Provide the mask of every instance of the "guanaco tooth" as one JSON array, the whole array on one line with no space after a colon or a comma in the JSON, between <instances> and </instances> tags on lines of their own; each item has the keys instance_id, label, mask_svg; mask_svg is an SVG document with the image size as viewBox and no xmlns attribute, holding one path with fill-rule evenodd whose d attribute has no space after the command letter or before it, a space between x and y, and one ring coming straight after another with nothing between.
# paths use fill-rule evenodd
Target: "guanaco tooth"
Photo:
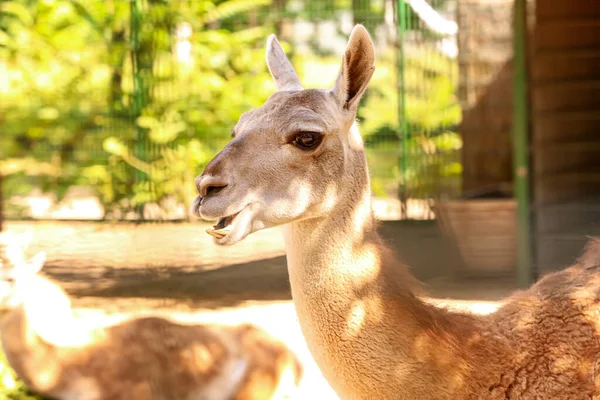
<instances>
[{"instance_id":1,"label":"guanaco tooth","mask_svg":"<svg viewBox=\"0 0 600 400\"><path fill-rule=\"evenodd\" d=\"M218 233L210 228L208 228L207 230L206 228L206 233L207 233L212 236L219 239L223 237L225 237L224 236Z\"/></svg>"},{"instance_id":2,"label":"guanaco tooth","mask_svg":"<svg viewBox=\"0 0 600 400\"><path fill-rule=\"evenodd\" d=\"M229 230L223 229L215 230L211 228L207 228L205 232L212 236L219 239L225 237L229 232Z\"/></svg>"}]
</instances>

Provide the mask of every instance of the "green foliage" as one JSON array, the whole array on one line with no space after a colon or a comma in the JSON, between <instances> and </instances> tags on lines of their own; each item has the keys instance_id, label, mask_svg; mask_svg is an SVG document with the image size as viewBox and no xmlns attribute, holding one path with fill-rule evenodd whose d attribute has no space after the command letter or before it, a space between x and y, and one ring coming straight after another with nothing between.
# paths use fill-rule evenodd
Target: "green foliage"
<instances>
[{"instance_id":1,"label":"green foliage","mask_svg":"<svg viewBox=\"0 0 600 400\"><path fill-rule=\"evenodd\" d=\"M271 0L138 1L135 8L126 0L46 0L42 1L12 0L0 3L0 124L0 171L4 176L4 196L26 195L35 187L62 197L73 184L94 187L110 218L133 213L142 218L145 203L164 205L172 200L188 209L194 195L193 179L204 167L207 161L229 140L231 129L243 112L261 105L275 89L264 63L264 38L274 29L266 22ZM394 49L378 55L377 71L358 113L373 176L373 190L377 195L396 195L399 180L404 179L413 192L428 196L442 177L457 184L460 173L457 151L462 143L453 129L460 119L460 108L455 98L457 65L433 50L411 51L406 60L406 108L408 129L403 153L399 136L397 74ZM306 87L331 87L340 65L340 58L317 50L313 53L293 54L294 62ZM327 15L344 7L378 21L384 9L365 1L331 0L307 3L296 13L300 16ZM178 30L189 26L191 35ZM12 216L21 212L11 205Z\"/></svg>"},{"instance_id":2,"label":"green foliage","mask_svg":"<svg viewBox=\"0 0 600 400\"><path fill-rule=\"evenodd\" d=\"M398 89L391 82L398 82L395 64L395 56L391 51L379 56L378 65L364 103L359 113L362 121L361 131L367 144L367 155L371 165L374 193L381 195L395 195L399 182L404 182L406 191L414 198L427 198L459 191L462 172L459 150L462 146L461 136L455 130L461 119L461 108L456 96L458 72L456 62L433 50L412 51L406 56L404 81L406 126L405 141L399 135ZM407 161L402 161L404 155Z\"/></svg>"},{"instance_id":3,"label":"green foliage","mask_svg":"<svg viewBox=\"0 0 600 400\"><path fill-rule=\"evenodd\" d=\"M4 354L0 351L0 400L46 400L42 397L34 394L26 388L22 380L19 379L14 371L8 363Z\"/></svg>"},{"instance_id":4,"label":"green foliage","mask_svg":"<svg viewBox=\"0 0 600 400\"><path fill-rule=\"evenodd\" d=\"M62 195L72 185L93 185L109 212L121 213L136 210L146 202L162 203L168 196L188 206L193 196L193 178L222 144L228 140L231 128L241 113L264 102L273 89L264 62L264 38L270 30L263 26L232 30L222 28L234 15L264 6L269 1L253 0L147 2L132 10L128 1L49 0L42 2L15 0L2 3L0 10L0 74L5 73L6 79L0 78L0 94L2 113L11 117L4 120L0 156L10 161L0 164L0 172L8 176L4 182L5 196L24 194L36 187ZM189 22L194 33L181 41L192 49L187 59L177 60L173 31L183 22ZM24 160L53 168L15 167L14 162L23 164ZM132 21L138 24L134 36L130 30Z\"/></svg>"},{"instance_id":5,"label":"green foliage","mask_svg":"<svg viewBox=\"0 0 600 400\"><path fill-rule=\"evenodd\" d=\"M97 62L108 53L105 41L86 21L79 18L69 1L6 1L0 5L0 36L10 38L0 45L0 105L3 116L0 155L3 160L1 173L10 176L5 180L4 190L6 195L24 194L34 186L61 194L71 185L79 180L79 164L89 163L89 154L73 151L78 148L92 147L94 134L105 128L108 122L103 116L108 88L105 83L110 71L109 65ZM9 168L14 162L23 164L24 159L30 166L26 168ZM23 178L32 174L31 167L35 164L52 168L36 168L31 180Z\"/></svg>"}]
</instances>

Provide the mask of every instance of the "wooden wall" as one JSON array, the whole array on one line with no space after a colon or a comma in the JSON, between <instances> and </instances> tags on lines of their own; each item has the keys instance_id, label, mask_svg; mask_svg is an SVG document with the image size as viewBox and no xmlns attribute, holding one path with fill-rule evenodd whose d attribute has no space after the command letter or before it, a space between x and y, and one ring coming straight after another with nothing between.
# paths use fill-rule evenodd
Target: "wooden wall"
<instances>
[{"instance_id":1,"label":"wooden wall","mask_svg":"<svg viewBox=\"0 0 600 400\"><path fill-rule=\"evenodd\" d=\"M532 127L531 137L532 191L535 214L537 259L538 268L542 273L563 267L571 262L580 252L587 235L600 235L600 0L537 0L533 36L530 46L532 53L530 86Z\"/></svg>"},{"instance_id":2,"label":"wooden wall","mask_svg":"<svg viewBox=\"0 0 600 400\"><path fill-rule=\"evenodd\" d=\"M530 148L535 257L537 270L541 274L567 266L579 255L588 236L600 236L600 0L531 0L530 34L528 38L530 115ZM512 114L513 110L512 23L513 0L462 0L458 2L460 87L459 94L463 108L463 119L460 128L464 140L463 153L463 190L468 191L503 182L512 182Z\"/></svg>"},{"instance_id":3,"label":"wooden wall","mask_svg":"<svg viewBox=\"0 0 600 400\"><path fill-rule=\"evenodd\" d=\"M460 79L459 80L459 97L463 111L463 117L459 130L463 137L462 161L463 165L463 191L469 191L496 184L512 182L512 144L511 140L512 120L513 73L512 68L512 20L513 0L460 0L457 5L457 19L460 27L458 38Z\"/></svg>"}]
</instances>

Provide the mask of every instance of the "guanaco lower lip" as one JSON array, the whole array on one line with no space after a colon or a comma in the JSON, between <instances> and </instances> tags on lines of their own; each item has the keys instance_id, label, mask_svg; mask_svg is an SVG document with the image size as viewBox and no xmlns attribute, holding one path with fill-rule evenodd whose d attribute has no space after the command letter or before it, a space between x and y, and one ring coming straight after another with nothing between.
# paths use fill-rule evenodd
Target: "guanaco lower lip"
<instances>
[{"instance_id":1,"label":"guanaco lower lip","mask_svg":"<svg viewBox=\"0 0 600 400\"><path fill-rule=\"evenodd\" d=\"M248 204L237 213L226 217L220 218L216 225L211 229L207 230L208 233L215 238L214 243L220 246L228 246L237 243L245 238L252 232L255 221L256 210L253 204Z\"/></svg>"},{"instance_id":2,"label":"guanaco lower lip","mask_svg":"<svg viewBox=\"0 0 600 400\"><path fill-rule=\"evenodd\" d=\"M229 234L231 225L232 225L235 218L240 212L229 216L223 217L218 220L217 224L210 228L206 229L206 233L218 239L221 239Z\"/></svg>"}]
</instances>

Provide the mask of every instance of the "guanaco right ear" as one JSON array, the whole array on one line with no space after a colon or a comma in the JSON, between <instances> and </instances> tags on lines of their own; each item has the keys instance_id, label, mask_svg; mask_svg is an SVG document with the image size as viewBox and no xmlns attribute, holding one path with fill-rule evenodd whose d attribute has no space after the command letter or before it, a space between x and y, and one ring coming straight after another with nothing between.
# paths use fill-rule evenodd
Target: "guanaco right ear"
<instances>
[{"instance_id":1,"label":"guanaco right ear","mask_svg":"<svg viewBox=\"0 0 600 400\"><path fill-rule=\"evenodd\" d=\"M303 88L296 72L287 57L276 37L273 34L268 37L266 55L266 60L268 68L277 86L279 91L292 91L303 90Z\"/></svg>"},{"instance_id":2,"label":"guanaco right ear","mask_svg":"<svg viewBox=\"0 0 600 400\"><path fill-rule=\"evenodd\" d=\"M46 253L44 252L40 252L30 259L28 263L29 271L30 274L37 274L42 269L45 264L46 260Z\"/></svg>"},{"instance_id":3,"label":"guanaco right ear","mask_svg":"<svg viewBox=\"0 0 600 400\"><path fill-rule=\"evenodd\" d=\"M375 69L374 60L375 60L373 44L368 32L362 25L356 25L352 30L346 50L343 57L341 69L333 89L333 92L341 107L348 110L355 110L358 106L359 101L366 89Z\"/></svg>"}]
</instances>

